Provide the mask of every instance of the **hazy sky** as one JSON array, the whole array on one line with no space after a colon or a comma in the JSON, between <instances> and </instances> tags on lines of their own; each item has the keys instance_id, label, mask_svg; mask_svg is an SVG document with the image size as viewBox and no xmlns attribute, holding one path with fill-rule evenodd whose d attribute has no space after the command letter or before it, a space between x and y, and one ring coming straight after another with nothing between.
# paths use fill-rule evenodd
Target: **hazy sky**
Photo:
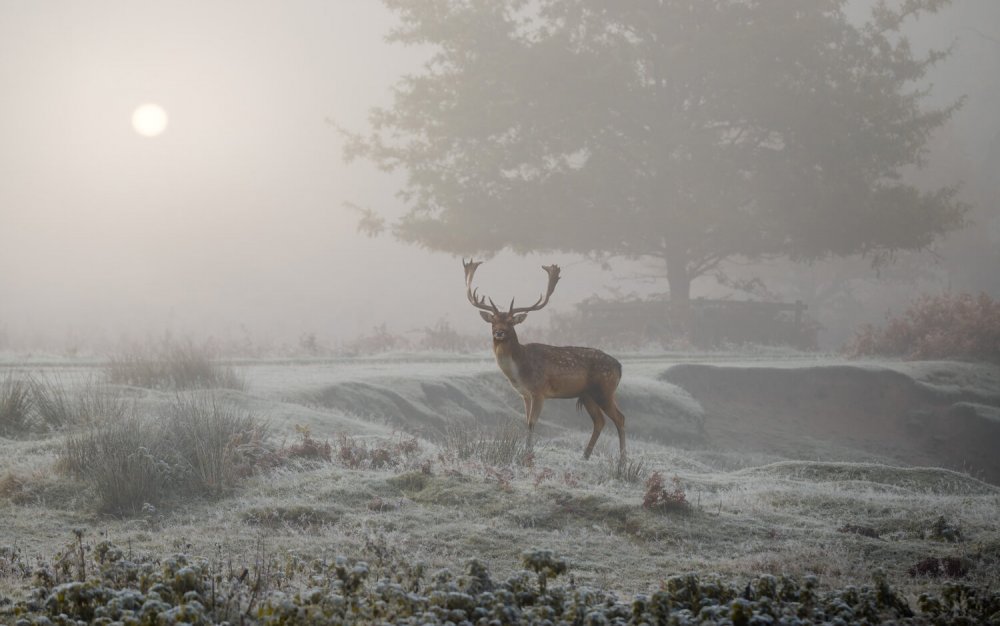
<instances>
[{"instance_id":1,"label":"hazy sky","mask_svg":"<svg viewBox=\"0 0 1000 626\"><path fill-rule=\"evenodd\" d=\"M351 336L387 319L399 330L425 326L442 317L479 319L465 303L459 260L356 235L356 217L342 206L347 200L389 209L394 205L391 180L363 164L344 166L340 139L328 119L360 129L372 104L387 102L388 87L400 73L419 66L419 51L383 45L393 17L372 0L280 2L0 2L0 264L0 326L11 332L43 330L50 335L101 332L109 336L159 330L226 332L244 325L253 333L293 339L306 330L328 337ZM131 112L142 102L157 102L169 113L168 131L156 138L142 138L130 127ZM544 287L544 275L538 268L529 295Z\"/></svg>"},{"instance_id":2,"label":"hazy sky","mask_svg":"<svg viewBox=\"0 0 1000 626\"><path fill-rule=\"evenodd\" d=\"M0 330L22 335L38 332L57 339L71 333L117 336L162 331L237 334L243 326L253 335L292 341L307 330L329 339L351 337L385 320L396 330L423 328L444 317L464 330L486 330L465 300L459 259L356 234L356 216L342 206L347 201L394 211L393 180L364 164L343 165L340 140L328 118L351 128L362 128L370 106L387 102L389 85L403 72L420 67L421 51L383 43L393 17L375 0L268 2L229 1L111 2L18 2L0 0ZM546 279L537 262L504 255L479 270L481 284L495 299L536 298ZM589 263L568 264L551 306L564 309L591 292L619 285L626 268L610 274ZM139 136L129 124L132 111L143 102L158 102L170 116L166 133L153 139ZM534 319L544 325L547 312Z\"/></svg>"}]
</instances>

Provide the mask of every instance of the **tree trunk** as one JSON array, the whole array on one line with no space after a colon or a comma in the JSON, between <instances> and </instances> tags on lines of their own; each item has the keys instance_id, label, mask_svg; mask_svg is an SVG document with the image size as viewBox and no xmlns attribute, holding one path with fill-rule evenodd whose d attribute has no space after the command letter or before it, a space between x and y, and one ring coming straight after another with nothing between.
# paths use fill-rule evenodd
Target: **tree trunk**
<instances>
[{"instance_id":1,"label":"tree trunk","mask_svg":"<svg viewBox=\"0 0 1000 626\"><path fill-rule=\"evenodd\" d=\"M674 303L687 303L690 298L690 287L691 279L688 274L686 261L683 257L667 256L666 261L667 277L669 288L670 301Z\"/></svg>"},{"instance_id":2,"label":"tree trunk","mask_svg":"<svg viewBox=\"0 0 1000 626\"><path fill-rule=\"evenodd\" d=\"M673 333L690 338L692 328L690 310L690 287L691 279L688 273L686 259L680 255L669 255L665 259L669 289L671 318L670 325Z\"/></svg>"}]
</instances>

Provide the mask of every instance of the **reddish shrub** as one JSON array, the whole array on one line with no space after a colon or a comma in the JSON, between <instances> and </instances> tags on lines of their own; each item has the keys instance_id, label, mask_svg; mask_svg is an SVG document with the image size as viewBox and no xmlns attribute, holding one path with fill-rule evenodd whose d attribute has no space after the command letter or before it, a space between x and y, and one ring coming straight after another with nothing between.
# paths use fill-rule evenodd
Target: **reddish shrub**
<instances>
[{"instance_id":1,"label":"reddish shrub","mask_svg":"<svg viewBox=\"0 0 1000 626\"><path fill-rule=\"evenodd\" d=\"M690 510L690 503L686 500L686 495L680 483L680 479L676 476L672 478L673 489L669 491L665 489L662 475L658 472L653 472L646 483L646 492L643 503L643 508L652 510L686 512Z\"/></svg>"},{"instance_id":2,"label":"reddish shrub","mask_svg":"<svg viewBox=\"0 0 1000 626\"><path fill-rule=\"evenodd\" d=\"M311 436L311 430L306 426L295 425L295 429L300 436L300 441L289 446L283 450L286 457L293 458L302 458L327 461L328 462L332 460L332 447L328 441L321 442Z\"/></svg>"},{"instance_id":3,"label":"reddish shrub","mask_svg":"<svg viewBox=\"0 0 1000 626\"><path fill-rule=\"evenodd\" d=\"M908 572L911 577L922 576L958 578L964 577L968 572L967 564L961 559L957 557L945 557L941 558L933 557L927 557L909 568Z\"/></svg>"},{"instance_id":4,"label":"reddish shrub","mask_svg":"<svg viewBox=\"0 0 1000 626\"><path fill-rule=\"evenodd\" d=\"M967 294L923 295L900 316L889 318L883 329L868 325L861 328L845 349L849 356L891 356L912 359L961 359L1000 362L1000 303L983 293L978 296Z\"/></svg>"},{"instance_id":5,"label":"reddish shrub","mask_svg":"<svg viewBox=\"0 0 1000 626\"><path fill-rule=\"evenodd\" d=\"M401 438L393 442L377 442L369 446L364 443L342 433L338 437L338 447L337 458L345 466L351 469L358 469L365 468L372 469L395 468L414 460L419 451L419 442L415 437ZM431 470L428 464L427 472Z\"/></svg>"}]
</instances>

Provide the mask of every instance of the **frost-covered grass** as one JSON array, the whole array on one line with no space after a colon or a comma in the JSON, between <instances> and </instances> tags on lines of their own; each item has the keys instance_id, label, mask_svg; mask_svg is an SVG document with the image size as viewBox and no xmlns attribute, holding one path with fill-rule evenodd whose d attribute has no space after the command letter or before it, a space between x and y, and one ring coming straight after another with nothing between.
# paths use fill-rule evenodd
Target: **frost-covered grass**
<instances>
[{"instance_id":1,"label":"frost-covered grass","mask_svg":"<svg viewBox=\"0 0 1000 626\"><path fill-rule=\"evenodd\" d=\"M967 564L966 584L985 585L1000 578L1000 489L955 471L884 464L783 458L770 454L717 448L708 443L678 447L670 439L689 422L683 409L657 419L654 394L671 388L638 374L630 388L647 395L633 407L639 434L629 436L631 470L618 466L616 437L603 436L591 461L581 460L591 421L567 403L547 402L533 454L506 454L518 445L517 422L505 429L499 427L520 414L520 402L488 362L464 358L450 361L365 362L353 371L348 362L246 366L249 389L191 396L148 389L106 387L128 398L138 416L192 417L184 398L211 397L269 422L271 450L301 450L264 471L242 475L221 493L193 490L162 499L123 518L102 514L96 484L53 471L65 446L92 431L70 427L29 438L0 439L0 508L5 542L42 561L54 558L53 541L81 528L85 545L108 540L137 554L164 556L178 551L219 564L253 567L255 554L333 561L338 554L373 561L391 551L429 569L456 568L473 558L483 561L499 580L517 572L524 549L548 548L568 559L575 582L623 594L650 593L669 577L687 572L713 573L739 586L760 575L817 576L822 590L869 583L873 572L883 569L891 586L913 601L921 591L940 588L941 580L908 572L927 557L960 559ZM648 477L659 471L667 490L681 489L689 506L684 512L643 507ZM0 545L0 594L23 599L34 584L31 576L4 564ZM192 422L189 443L211 439ZM656 373L656 365L649 359L630 371ZM688 400L665 397L661 406L684 407ZM301 588L305 579L286 580L289 589Z\"/></svg>"}]
</instances>

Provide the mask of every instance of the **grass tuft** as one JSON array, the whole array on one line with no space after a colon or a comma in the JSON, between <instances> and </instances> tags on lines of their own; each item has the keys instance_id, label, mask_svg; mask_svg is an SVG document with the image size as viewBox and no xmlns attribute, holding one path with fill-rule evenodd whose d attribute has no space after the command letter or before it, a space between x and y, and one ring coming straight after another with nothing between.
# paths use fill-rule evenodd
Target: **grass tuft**
<instances>
[{"instance_id":1,"label":"grass tuft","mask_svg":"<svg viewBox=\"0 0 1000 626\"><path fill-rule=\"evenodd\" d=\"M11 437L25 433L32 428L32 421L33 399L31 391L31 378L16 377L13 373L8 373L0 383L0 436Z\"/></svg>"},{"instance_id":2,"label":"grass tuft","mask_svg":"<svg viewBox=\"0 0 1000 626\"><path fill-rule=\"evenodd\" d=\"M214 352L207 346L199 346L190 341L182 342L166 341L159 345L135 345L111 357L107 365L108 382L146 388L175 390L219 388L234 389L243 391L247 390L247 381L234 368L216 363Z\"/></svg>"},{"instance_id":3,"label":"grass tuft","mask_svg":"<svg viewBox=\"0 0 1000 626\"><path fill-rule=\"evenodd\" d=\"M174 469L167 460L171 455L168 439L161 425L131 415L123 419L108 423L67 439L60 453L59 468L66 474L90 483L97 492L100 511L119 515L138 514L146 504L158 504L169 490Z\"/></svg>"},{"instance_id":4,"label":"grass tuft","mask_svg":"<svg viewBox=\"0 0 1000 626\"><path fill-rule=\"evenodd\" d=\"M638 459L627 457L609 460L611 477L620 481L632 484L636 484L642 482L648 472L648 468L646 462L642 459Z\"/></svg>"},{"instance_id":5,"label":"grass tuft","mask_svg":"<svg viewBox=\"0 0 1000 626\"><path fill-rule=\"evenodd\" d=\"M69 390L67 384L57 379L43 378L30 381L35 410L44 425L51 429L80 426L88 426L102 421L120 419L134 412L134 403L128 401L120 391L115 389L104 389L94 384L88 384L75 393Z\"/></svg>"},{"instance_id":6,"label":"grass tuft","mask_svg":"<svg viewBox=\"0 0 1000 626\"><path fill-rule=\"evenodd\" d=\"M527 447L525 429L522 423L516 420L507 420L492 431L461 424L452 425L446 429L441 443L444 457L459 460L475 459L487 465L498 466L508 466L525 460L529 454Z\"/></svg>"},{"instance_id":7,"label":"grass tuft","mask_svg":"<svg viewBox=\"0 0 1000 626\"><path fill-rule=\"evenodd\" d=\"M234 485L239 478L252 474L257 466L271 456L264 444L269 428L249 412L244 411L211 396L178 396L168 408L164 417L165 437L171 444L176 467L183 469L188 475L180 488L200 495L218 495Z\"/></svg>"}]
</instances>

